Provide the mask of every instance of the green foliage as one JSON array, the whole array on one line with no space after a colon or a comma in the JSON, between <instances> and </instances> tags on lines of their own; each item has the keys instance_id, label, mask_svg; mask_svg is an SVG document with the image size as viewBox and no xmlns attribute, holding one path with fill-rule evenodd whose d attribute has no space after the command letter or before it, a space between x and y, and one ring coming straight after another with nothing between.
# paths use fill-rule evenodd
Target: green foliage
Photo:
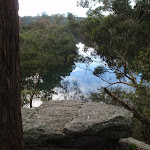
<instances>
[{"instance_id":1,"label":"green foliage","mask_svg":"<svg viewBox=\"0 0 150 150\"><path fill-rule=\"evenodd\" d=\"M93 74L95 75L99 75L103 74L107 72L106 68L102 66L97 66L99 67L95 68Z\"/></svg>"},{"instance_id":2,"label":"green foliage","mask_svg":"<svg viewBox=\"0 0 150 150\"><path fill-rule=\"evenodd\" d=\"M150 142L149 138L150 140L150 129L142 124L140 121L135 118L134 117L133 124L133 137L134 137L142 141L146 141L144 142L149 143Z\"/></svg>"},{"instance_id":3,"label":"green foliage","mask_svg":"<svg viewBox=\"0 0 150 150\"><path fill-rule=\"evenodd\" d=\"M75 16L71 13L69 13L67 17L69 27L72 28L74 27L75 23Z\"/></svg>"},{"instance_id":4,"label":"green foliage","mask_svg":"<svg viewBox=\"0 0 150 150\"><path fill-rule=\"evenodd\" d=\"M128 75L128 79L130 79L133 84L138 82L136 80L136 75L142 74L141 76L141 80L149 81L149 70L150 66L149 53L150 30L149 25L149 20L145 17L149 18L150 14L148 10L148 2L140 2L142 3L137 2L135 8L131 8L130 1L126 0L114 0L110 1L109 5L105 5L109 3L106 3L101 9L107 8L113 13L108 16L102 18L96 17L96 18L91 16L86 19L80 24L80 28L82 36L88 41L87 43L92 41L93 45L101 57L116 74L121 80L121 74L124 76ZM145 11L143 15L143 19L139 18L139 15L144 8ZM95 15L102 12L94 11ZM141 9L138 8L138 4L139 6Z\"/></svg>"},{"instance_id":5,"label":"green foliage","mask_svg":"<svg viewBox=\"0 0 150 150\"><path fill-rule=\"evenodd\" d=\"M131 0L97 0L102 3L103 1L104 5L90 12L91 13L90 17L81 22L80 26L81 34L88 42L93 43L92 46L106 63L107 63L111 71L115 73L119 84L123 83L128 85L132 88L132 92L128 91L124 92L119 96L122 98L132 106L134 106L145 118L149 119L150 115L150 89L149 85L150 79L150 44L149 46L150 38L150 27L149 29L150 21L150 8L149 1L145 0L135 1L135 5L133 8L130 4ZM141 127L147 133L145 139L150 139L150 134L148 129L143 125L141 126L139 122L137 128ZM102 10L106 10L110 12L109 16L100 17ZM97 76L103 74L103 69L102 68L94 70ZM101 92L98 98L106 98ZM86 4L90 4L90 0L85 0ZM110 86L115 85L110 83ZM83 2L83 0L80 1Z\"/></svg>"},{"instance_id":6,"label":"green foliage","mask_svg":"<svg viewBox=\"0 0 150 150\"><path fill-rule=\"evenodd\" d=\"M146 80L146 81L150 82L150 77L149 79L150 75L150 48L146 49L142 49L144 50L139 52L138 60L139 58L140 68L142 70L140 70L142 74L141 75L142 80Z\"/></svg>"},{"instance_id":7,"label":"green foliage","mask_svg":"<svg viewBox=\"0 0 150 150\"><path fill-rule=\"evenodd\" d=\"M20 39L21 59L21 64L22 76L25 77L29 77L34 75L37 73L41 76L43 76L46 72L62 66L66 63L69 56L70 55L76 54L77 49L75 45L77 42L67 27L63 26L57 28L53 30L50 28L46 28L42 30L30 30L20 35Z\"/></svg>"},{"instance_id":8,"label":"green foliage","mask_svg":"<svg viewBox=\"0 0 150 150\"><path fill-rule=\"evenodd\" d=\"M129 146L129 150L133 150L137 149L137 146L133 144L130 144Z\"/></svg>"},{"instance_id":9,"label":"green foliage","mask_svg":"<svg viewBox=\"0 0 150 150\"><path fill-rule=\"evenodd\" d=\"M100 25L101 19L100 19L97 17L88 16L88 17L83 20L82 20L78 22L76 22L76 28L74 30L75 34L78 35L80 41L90 47L93 47L95 43L93 41L93 36L91 36L94 29L98 27Z\"/></svg>"},{"instance_id":10,"label":"green foliage","mask_svg":"<svg viewBox=\"0 0 150 150\"><path fill-rule=\"evenodd\" d=\"M30 90L26 89L27 90L22 90L21 93L21 100L22 98L21 105L22 107L25 106L29 105L30 99L33 94L34 94L34 98L36 96L37 99L39 92L38 90L33 90L35 89Z\"/></svg>"},{"instance_id":11,"label":"green foliage","mask_svg":"<svg viewBox=\"0 0 150 150\"><path fill-rule=\"evenodd\" d=\"M95 92L91 92L90 95L90 97L89 97L91 101L96 102L103 102L109 104L120 106L119 103L118 104L115 100L114 102L113 99L107 95L107 94L103 92L103 88L102 88L100 89L99 89ZM128 99L126 95L126 93L127 93L125 89L122 89L122 87L118 87L120 86L116 87L110 88L110 91L116 95L117 96L121 98L125 98L126 100L127 102L128 100Z\"/></svg>"},{"instance_id":12,"label":"green foliage","mask_svg":"<svg viewBox=\"0 0 150 150\"><path fill-rule=\"evenodd\" d=\"M20 23L19 21L20 25L21 26L25 26L33 22L34 21L39 19L41 17L37 16L33 17L29 16L23 16L25 17L20 17Z\"/></svg>"},{"instance_id":13,"label":"green foliage","mask_svg":"<svg viewBox=\"0 0 150 150\"><path fill-rule=\"evenodd\" d=\"M46 73L60 68L68 64L69 63L73 63L73 60L77 54L77 46L76 48L77 41L72 34L67 25L61 25L55 26L51 26L51 22L47 20L50 16L42 16L42 17L38 19L39 20L27 26L28 27L23 27L21 28L20 39L20 45L21 63L22 85L23 94L22 98L25 99L24 95L30 95L31 98L36 95L37 92L33 92L33 91L37 91L40 80ZM34 82L35 75L38 75L38 78ZM24 103L28 102L23 100L23 104ZM30 78L29 77L33 79L29 80L28 79ZM61 16L56 16L59 17ZM30 89L30 94L29 92Z\"/></svg>"}]
</instances>

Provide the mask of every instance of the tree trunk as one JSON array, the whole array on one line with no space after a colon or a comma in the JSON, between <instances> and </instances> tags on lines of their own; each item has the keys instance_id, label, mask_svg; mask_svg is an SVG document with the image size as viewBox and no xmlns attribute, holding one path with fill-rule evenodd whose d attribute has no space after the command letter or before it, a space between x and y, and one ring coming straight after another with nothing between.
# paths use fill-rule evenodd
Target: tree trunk
<instances>
[{"instance_id":1,"label":"tree trunk","mask_svg":"<svg viewBox=\"0 0 150 150\"><path fill-rule=\"evenodd\" d=\"M40 79L40 74L38 78L37 76L37 81L33 91L32 92L30 99L30 108L32 108L32 104L34 96L38 87L39 87Z\"/></svg>"},{"instance_id":2,"label":"tree trunk","mask_svg":"<svg viewBox=\"0 0 150 150\"><path fill-rule=\"evenodd\" d=\"M20 86L20 68L19 47L19 26L18 21L19 23L18 12L18 0L0 0L0 150L22 150L24 149L23 142L23 132L22 130L21 111Z\"/></svg>"}]
</instances>

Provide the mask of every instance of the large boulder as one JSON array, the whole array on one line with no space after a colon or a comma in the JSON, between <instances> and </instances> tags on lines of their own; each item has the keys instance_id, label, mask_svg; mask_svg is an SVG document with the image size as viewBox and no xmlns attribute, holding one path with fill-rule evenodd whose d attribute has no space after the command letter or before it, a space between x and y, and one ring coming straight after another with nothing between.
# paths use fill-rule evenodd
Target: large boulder
<instances>
[{"instance_id":1,"label":"large boulder","mask_svg":"<svg viewBox=\"0 0 150 150\"><path fill-rule=\"evenodd\" d=\"M65 147L82 147L105 146L116 144L120 138L125 138L131 136L132 124L132 113L120 107L104 104L89 102L64 101L48 101L50 102L43 103L40 107L31 109L22 109L23 126L24 132L24 137L26 148L30 149L34 149L39 150L37 149L49 150L56 146Z\"/></svg>"}]
</instances>

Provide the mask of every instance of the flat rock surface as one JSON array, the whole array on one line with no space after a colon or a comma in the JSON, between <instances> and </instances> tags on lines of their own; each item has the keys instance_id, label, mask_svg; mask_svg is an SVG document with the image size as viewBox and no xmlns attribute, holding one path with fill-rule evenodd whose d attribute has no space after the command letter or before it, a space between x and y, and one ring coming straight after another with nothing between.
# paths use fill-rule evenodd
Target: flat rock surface
<instances>
[{"instance_id":1,"label":"flat rock surface","mask_svg":"<svg viewBox=\"0 0 150 150\"><path fill-rule=\"evenodd\" d=\"M128 111L122 108L115 106L110 105L91 102L64 101L48 101L50 102L43 103L40 107L32 109L22 109L22 115L24 132L24 136L26 147L30 148L39 149L45 147L59 146L62 147L86 147L100 145L100 146L112 144L117 141L121 138L123 138L131 136L132 120L132 114Z\"/></svg>"}]
</instances>

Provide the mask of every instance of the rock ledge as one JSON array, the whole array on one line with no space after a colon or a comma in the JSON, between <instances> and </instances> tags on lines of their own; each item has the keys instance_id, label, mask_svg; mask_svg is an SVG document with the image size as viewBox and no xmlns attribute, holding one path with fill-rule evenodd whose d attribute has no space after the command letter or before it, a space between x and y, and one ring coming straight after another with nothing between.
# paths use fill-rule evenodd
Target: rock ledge
<instances>
[{"instance_id":1,"label":"rock ledge","mask_svg":"<svg viewBox=\"0 0 150 150\"><path fill-rule=\"evenodd\" d=\"M83 147L104 146L108 146L117 143L120 138L125 138L131 136L132 124L132 113L122 108L110 105L90 102L63 101L50 101L41 105L40 107L32 109L22 109L22 114L24 133L24 137L26 148L31 148L36 150L41 149L45 147L50 150L51 147L59 146L62 147Z\"/></svg>"}]
</instances>

